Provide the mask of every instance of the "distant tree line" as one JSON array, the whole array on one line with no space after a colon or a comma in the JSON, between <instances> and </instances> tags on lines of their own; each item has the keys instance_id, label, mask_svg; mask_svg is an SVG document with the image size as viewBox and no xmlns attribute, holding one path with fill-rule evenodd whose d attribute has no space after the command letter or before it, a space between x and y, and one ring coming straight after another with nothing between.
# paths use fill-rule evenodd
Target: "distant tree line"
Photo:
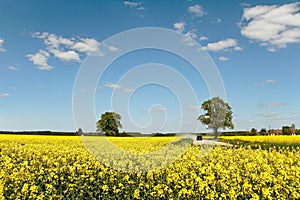
<instances>
[{"instance_id":1,"label":"distant tree line","mask_svg":"<svg viewBox=\"0 0 300 200\"><path fill-rule=\"evenodd\" d=\"M264 128L263 128L259 131L258 131L254 128L253 128L249 131L238 131L226 132L222 132L221 135L224 136L254 136L263 135L267 135L269 134L267 130Z\"/></svg>"},{"instance_id":2,"label":"distant tree line","mask_svg":"<svg viewBox=\"0 0 300 200\"><path fill-rule=\"evenodd\" d=\"M0 134L5 134L26 135L34 135L65 136L83 136L81 135L88 136L105 136L105 134L97 132L77 132L79 131L73 132L62 132L42 131L0 131ZM173 137L177 135L186 135L183 133L179 134L173 133L160 133L144 134L137 132L121 132L117 135L120 137ZM262 129L258 132L254 128L249 131L236 131L222 132L221 131L220 136L248 136L265 135L269 135L268 131L266 129ZM282 135L291 135L289 129L285 128L284 127ZM211 134L209 133L188 133L186 134L200 135L204 136L209 135ZM300 129L296 129L295 132L296 135L300 135Z\"/></svg>"},{"instance_id":3,"label":"distant tree line","mask_svg":"<svg viewBox=\"0 0 300 200\"><path fill-rule=\"evenodd\" d=\"M222 131L221 136L249 136L270 135L269 131L268 131L264 128L263 128L259 131L258 131L254 128L253 128L249 131L241 131L223 132ZM289 126L283 126L281 135L292 135L292 131ZM300 129L295 129L295 133L296 135L300 135Z\"/></svg>"},{"instance_id":4,"label":"distant tree line","mask_svg":"<svg viewBox=\"0 0 300 200\"><path fill-rule=\"evenodd\" d=\"M152 134L151 135L151 136L156 137L172 137L176 135L176 133L154 133Z\"/></svg>"}]
</instances>

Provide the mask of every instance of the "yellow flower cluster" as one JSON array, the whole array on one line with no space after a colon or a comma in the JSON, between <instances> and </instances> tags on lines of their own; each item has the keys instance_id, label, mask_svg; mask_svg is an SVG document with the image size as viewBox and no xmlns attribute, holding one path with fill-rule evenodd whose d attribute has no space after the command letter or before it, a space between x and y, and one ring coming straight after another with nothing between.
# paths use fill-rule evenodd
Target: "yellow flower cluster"
<instances>
[{"instance_id":1,"label":"yellow flower cluster","mask_svg":"<svg viewBox=\"0 0 300 200\"><path fill-rule=\"evenodd\" d=\"M0 199L280 199L300 199L300 147L285 147L264 149L236 146L232 147L224 146L216 146L203 157L198 155L202 147L190 145L186 152L174 162L163 168L156 170L139 173L119 171L100 162L89 152L78 137L50 136L30 136L0 135ZM119 147L131 152L148 153L163 147L174 138L150 138L145 139L131 138L110 138L109 140Z\"/></svg>"}]
</instances>

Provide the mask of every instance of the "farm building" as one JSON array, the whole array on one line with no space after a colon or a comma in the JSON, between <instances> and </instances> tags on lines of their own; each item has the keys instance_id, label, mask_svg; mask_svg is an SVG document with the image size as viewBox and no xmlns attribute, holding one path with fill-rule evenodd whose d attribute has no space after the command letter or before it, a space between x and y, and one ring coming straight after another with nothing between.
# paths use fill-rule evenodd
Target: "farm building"
<instances>
[{"instance_id":1,"label":"farm building","mask_svg":"<svg viewBox=\"0 0 300 200\"><path fill-rule=\"evenodd\" d=\"M282 135L282 130L280 129L271 129L270 131L269 129L269 134L272 135Z\"/></svg>"},{"instance_id":2,"label":"farm building","mask_svg":"<svg viewBox=\"0 0 300 200\"><path fill-rule=\"evenodd\" d=\"M295 135L295 129L289 126L283 126L282 129L271 129L267 132L269 132L269 135Z\"/></svg>"}]
</instances>

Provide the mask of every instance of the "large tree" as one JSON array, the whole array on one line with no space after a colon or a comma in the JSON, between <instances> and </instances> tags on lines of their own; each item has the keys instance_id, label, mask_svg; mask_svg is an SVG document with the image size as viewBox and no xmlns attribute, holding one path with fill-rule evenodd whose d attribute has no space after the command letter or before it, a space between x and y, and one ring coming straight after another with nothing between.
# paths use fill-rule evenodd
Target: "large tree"
<instances>
[{"instance_id":1,"label":"large tree","mask_svg":"<svg viewBox=\"0 0 300 200\"><path fill-rule=\"evenodd\" d=\"M97 131L103 133L107 136L118 136L119 134L119 128L122 128L121 121L120 123L121 117L118 113L112 112L105 112L105 113L101 115L101 117L98 121L96 125L97 125Z\"/></svg>"},{"instance_id":2,"label":"large tree","mask_svg":"<svg viewBox=\"0 0 300 200\"><path fill-rule=\"evenodd\" d=\"M83 132L82 128L79 128L77 132L77 134L81 136L82 134L83 136Z\"/></svg>"},{"instance_id":3,"label":"large tree","mask_svg":"<svg viewBox=\"0 0 300 200\"><path fill-rule=\"evenodd\" d=\"M229 128L233 130L234 126L232 122L232 114L231 108L228 103L224 102L221 98L217 97L215 97L211 99L204 102L203 103L201 107L205 112L204 114L199 116L198 119L201 123L208 126L208 129L212 129L214 134L214 137L217 138L219 134L218 129L223 128L221 129Z\"/></svg>"}]
</instances>

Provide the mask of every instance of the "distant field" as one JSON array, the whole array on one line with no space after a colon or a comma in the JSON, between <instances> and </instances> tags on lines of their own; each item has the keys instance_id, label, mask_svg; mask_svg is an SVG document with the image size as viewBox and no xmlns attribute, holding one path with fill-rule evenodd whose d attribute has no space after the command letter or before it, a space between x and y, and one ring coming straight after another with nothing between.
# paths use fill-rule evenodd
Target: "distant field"
<instances>
[{"instance_id":1,"label":"distant field","mask_svg":"<svg viewBox=\"0 0 300 200\"><path fill-rule=\"evenodd\" d=\"M155 170L141 173L125 172L119 171L100 162L92 156L78 137L74 136L35 136L13 135L0 135L0 199L144 199L300 199L300 148L291 146L290 148L282 147L270 147L266 149L252 148L243 144L231 147L225 146L216 146L203 157L200 152L204 147L188 145L187 151L168 166ZM176 137L134 138L118 138L112 137L107 139L120 149L138 155L142 155L157 151L172 141L171 145L177 152L176 145L182 141ZM109 155L105 159L113 164L135 167L136 160L128 159L128 155L118 152L110 152L104 145L101 151L102 155ZM269 139L273 143L277 141L289 143L293 141L299 141L299 136L287 137L267 137L225 137L231 141L265 141ZM83 137L86 143L92 147L104 141L104 138L96 137ZM169 158L169 154L157 154L157 162L163 162ZM257 147L261 143L255 143ZM145 163L150 162L146 158ZM186 143L183 139L182 144Z\"/></svg>"},{"instance_id":2,"label":"distant field","mask_svg":"<svg viewBox=\"0 0 300 200\"><path fill-rule=\"evenodd\" d=\"M240 140L252 142L261 142L274 143L278 143L295 144L300 144L300 135L292 136L288 136L284 135L286 136L223 136L219 138L221 138L229 140Z\"/></svg>"},{"instance_id":3,"label":"distant field","mask_svg":"<svg viewBox=\"0 0 300 200\"><path fill-rule=\"evenodd\" d=\"M286 135L282 136L224 136L220 137L220 140L236 145L249 145L253 148L259 148L268 149L274 147L300 147L300 135L293 136L289 136Z\"/></svg>"}]
</instances>

